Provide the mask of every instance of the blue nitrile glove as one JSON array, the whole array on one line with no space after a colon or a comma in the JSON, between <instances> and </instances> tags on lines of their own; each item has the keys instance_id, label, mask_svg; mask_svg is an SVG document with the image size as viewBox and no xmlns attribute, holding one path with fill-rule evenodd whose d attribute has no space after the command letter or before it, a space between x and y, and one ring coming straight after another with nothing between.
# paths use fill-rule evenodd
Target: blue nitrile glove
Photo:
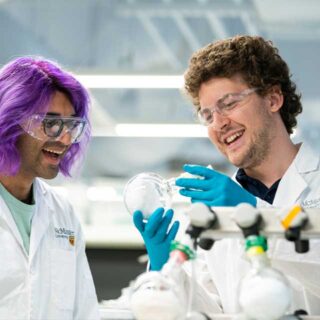
<instances>
[{"instance_id":1,"label":"blue nitrile glove","mask_svg":"<svg viewBox=\"0 0 320 320\"><path fill-rule=\"evenodd\" d=\"M134 224L141 234L143 238L149 257L150 263L150 269L156 271L161 270L162 266L166 263L169 257L170 246L171 242L175 237L177 233L179 226L179 222L175 221L172 225L169 231L168 230L170 224L173 217L173 210L171 209L167 210L164 216L164 208L157 208L150 216L147 222L143 222L143 213L139 210L135 211L133 215L133 220Z\"/></svg>"},{"instance_id":2,"label":"blue nitrile glove","mask_svg":"<svg viewBox=\"0 0 320 320\"><path fill-rule=\"evenodd\" d=\"M234 206L244 202L256 206L257 200L253 195L240 186L227 176L221 173L203 166L195 165L184 165L183 169L187 172L204 178L180 178L176 180L176 185L182 187L179 192L182 196L190 197L192 202L201 202L209 206Z\"/></svg>"}]
</instances>

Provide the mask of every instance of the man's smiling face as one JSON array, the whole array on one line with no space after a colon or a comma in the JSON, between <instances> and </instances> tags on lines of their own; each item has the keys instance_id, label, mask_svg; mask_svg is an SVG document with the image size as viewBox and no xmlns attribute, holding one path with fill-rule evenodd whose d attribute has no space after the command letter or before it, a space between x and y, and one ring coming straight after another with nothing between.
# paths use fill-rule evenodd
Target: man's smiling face
<instances>
[{"instance_id":1,"label":"man's smiling face","mask_svg":"<svg viewBox=\"0 0 320 320\"><path fill-rule=\"evenodd\" d=\"M71 145L70 135L68 133L61 136L52 141L52 140L43 141L35 138L24 132L19 138L17 142L17 146L21 159L21 165L19 174L23 176L24 178L33 180L35 177L39 177L47 179L52 179L56 177L59 171L59 165L63 157ZM63 93L57 91L51 98L47 114L50 115L62 116L66 117L75 115L74 109L68 97Z\"/></svg>"},{"instance_id":2,"label":"man's smiling face","mask_svg":"<svg viewBox=\"0 0 320 320\"><path fill-rule=\"evenodd\" d=\"M242 168L251 168L260 164L266 157L269 151L272 138L272 114L268 109L268 105L266 99L258 95L256 91L245 97L232 111L227 117L214 111L214 121L208 128L208 134L211 141L227 158L233 165ZM237 75L231 78L213 78L201 85L199 92L199 98L201 109L206 108L215 107L220 98L231 93L239 93L249 88L240 75Z\"/></svg>"}]
</instances>

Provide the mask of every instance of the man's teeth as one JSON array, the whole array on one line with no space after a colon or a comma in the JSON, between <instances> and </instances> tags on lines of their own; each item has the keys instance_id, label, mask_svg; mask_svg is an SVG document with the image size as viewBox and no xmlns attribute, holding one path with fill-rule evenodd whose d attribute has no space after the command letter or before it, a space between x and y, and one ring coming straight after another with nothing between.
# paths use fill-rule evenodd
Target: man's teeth
<instances>
[{"instance_id":1,"label":"man's teeth","mask_svg":"<svg viewBox=\"0 0 320 320\"><path fill-rule=\"evenodd\" d=\"M238 137L242 136L243 133L242 132L238 132L232 135L227 138L226 139L226 143L230 144L231 143L237 139Z\"/></svg>"},{"instance_id":2,"label":"man's teeth","mask_svg":"<svg viewBox=\"0 0 320 320\"><path fill-rule=\"evenodd\" d=\"M57 151L49 149L43 149L47 152L52 153L58 155L60 155L64 152L62 151Z\"/></svg>"}]
</instances>

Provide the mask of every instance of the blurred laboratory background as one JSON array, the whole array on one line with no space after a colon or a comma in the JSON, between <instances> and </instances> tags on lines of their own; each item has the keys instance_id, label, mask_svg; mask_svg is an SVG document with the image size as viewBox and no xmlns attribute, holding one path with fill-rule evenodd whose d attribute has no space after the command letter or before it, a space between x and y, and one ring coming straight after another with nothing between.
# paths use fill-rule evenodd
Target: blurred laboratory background
<instances>
[{"instance_id":1,"label":"blurred laboratory background","mask_svg":"<svg viewBox=\"0 0 320 320\"><path fill-rule=\"evenodd\" d=\"M273 41L291 68L291 73L303 97L304 112L298 119L299 124L293 138L297 141L306 140L315 148L320 149L320 88L319 84L320 64L320 0L310 0L136 0L0 0L0 65L6 64L10 59L23 55L40 55L53 60L74 73L90 90L93 100L91 113L93 130L93 138L82 170L74 179L56 178L51 184L68 196L82 221L87 240L87 253L97 289L99 300L116 298L129 281L144 270L146 264L137 259L145 252L138 233L134 228L123 203L123 190L126 183L132 176L144 171L155 172L166 178L178 176L184 163L210 164L217 169L231 174L234 170L214 148L206 137L206 130L197 124L191 104L181 92L182 76L192 52L212 41L238 34L261 35ZM173 207L182 200L175 197Z\"/></svg>"}]
</instances>

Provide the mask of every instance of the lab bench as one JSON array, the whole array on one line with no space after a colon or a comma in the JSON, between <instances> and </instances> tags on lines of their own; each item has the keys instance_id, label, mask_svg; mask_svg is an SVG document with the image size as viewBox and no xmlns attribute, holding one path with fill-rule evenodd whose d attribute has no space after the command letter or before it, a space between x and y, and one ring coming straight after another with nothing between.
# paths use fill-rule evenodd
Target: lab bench
<instances>
[{"instance_id":1,"label":"lab bench","mask_svg":"<svg viewBox=\"0 0 320 320\"><path fill-rule=\"evenodd\" d=\"M130 310L118 309L112 309L100 308L100 310L101 320L134 320L134 318ZM212 314L208 317L212 320L236 320L238 315L219 314ZM300 316L301 319L306 320L319 320L320 316Z\"/></svg>"}]
</instances>

